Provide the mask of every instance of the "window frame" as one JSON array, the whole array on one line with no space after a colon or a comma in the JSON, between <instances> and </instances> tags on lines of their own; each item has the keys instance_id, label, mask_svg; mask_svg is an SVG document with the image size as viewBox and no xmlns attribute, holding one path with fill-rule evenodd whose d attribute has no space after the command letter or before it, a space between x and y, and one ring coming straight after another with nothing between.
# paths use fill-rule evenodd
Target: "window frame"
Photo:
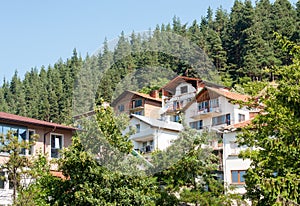
<instances>
[{"instance_id":1,"label":"window frame","mask_svg":"<svg viewBox=\"0 0 300 206\"><path fill-rule=\"evenodd\" d=\"M58 159L60 158L60 156L58 152L58 157L52 157L52 135L59 136L61 136L62 140L60 141L62 142L61 147L60 149L56 149L58 150L62 150L64 147L64 134L56 133L50 133L50 142L49 140L50 146L50 151L49 153L51 160L52 158L55 159L53 158Z\"/></svg>"},{"instance_id":2,"label":"window frame","mask_svg":"<svg viewBox=\"0 0 300 206\"><path fill-rule=\"evenodd\" d=\"M239 113L238 114L238 122L242 122L245 121L245 114Z\"/></svg>"},{"instance_id":3,"label":"window frame","mask_svg":"<svg viewBox=\"0 0 300 206\"><path fill-rule=\"evenodd\" d=\"M181 94L185 94L188 93L188 86L186 85L180 87L180 92Z\"/></svg>"},{"instance_id":4,"label":"window frame","mask_svg":"<svg viewBox=\"0 0 300 206\"><path fill-rule=\"evenodd\" d=\"M246 174L246 170L231 170L231 184L245 184L245 179L244 175ZM237 172L237 181L234 182L233 179L233 172ZM241 178L243 178L244 181L241 181ZM242 171L244 174L243 173L242 177L241 176Z\"/></svg>"}]
</instances>

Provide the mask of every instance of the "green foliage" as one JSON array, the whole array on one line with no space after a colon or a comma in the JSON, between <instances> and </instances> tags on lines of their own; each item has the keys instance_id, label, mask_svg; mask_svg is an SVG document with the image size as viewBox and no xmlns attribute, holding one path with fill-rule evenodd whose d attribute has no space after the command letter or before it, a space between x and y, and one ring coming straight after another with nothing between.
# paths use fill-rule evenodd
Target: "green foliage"
<instances>
[{"instance_id":1,"label":"green foliage","mask_svg":"<svg viewBox=\"0 0 300 206\"><path fill-rule=\"evenodd\" d=\"M299 158L300 152L299 148L300 118L300 97L299 93L300 89L299 83L300 73L300 48L284 38L278 37L280 42L284 44L284 48L294 56L292 65L276 68L276 73L280 74L281 79L277 81L278 85L276 88L270 86L265 95L266 99L261 99L261 103L265 105L261 113L253 120L253 124L248 127L239 138L240 144L246 145L250 148L256 148L256 150L249 149L241 155L244 158L249 158L252 160L251 167L247 170L246 177L247 192L246 197L253 201L253 205L291 205L300 203L300 196L299 198L300 186Z\"/></svg>"},{"instance_id":2,"label":"green foliage","mask_svg":"<svg viewBox=\"0 0 300 206\"><path fill-rule=\"evenodd\" d=\"M21 140L18 137L13 131L8 131L7 135L0 134L1 151L9 154L9 158L8 158L1 164L0 169L2 171L6 171L8 174L12 183L13 188L13 192L12 197L13 201L16 205L17 193L21 193L25 186L24 180L32 178L30 171L31 166L32 168L32 160L26 156L21 154L21 152L30 149L30 147L34 145L36 140L39 136L33 136L31 141Z\"/></svg>"},{"instance_id":3,"label":"green foliage","mask_svg":"<svg viewBox=\"0 0 300 206\"><path fill-rule=\"evenodd\" d=\"M230 200L224 193L223 184L217 177L217 167L218 157L213 154L212 150L208 147L203 147L203 144L207 144L209 140L219 138L213 133L205 133L199 134L196 130L185 128L180 134L178 139L175 140L171 146L166 149L166 151L156 151L152 157L152 162L155 168L150 168L151 172L156 171L155 175L164 187L162 193L170 202L174 202L174 195L176 192L180 196L178 200L180 202L209 205L230 205ZM166 199L163 205L168 205Z\"/></svg>"}]
</instances>

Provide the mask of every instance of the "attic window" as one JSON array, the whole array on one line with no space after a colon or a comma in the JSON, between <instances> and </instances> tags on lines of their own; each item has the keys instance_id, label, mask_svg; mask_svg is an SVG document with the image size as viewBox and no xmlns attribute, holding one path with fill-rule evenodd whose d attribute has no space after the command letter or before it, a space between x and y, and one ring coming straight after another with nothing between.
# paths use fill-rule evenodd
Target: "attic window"
<instances>
[{"instance_id":1,"label":"attic window","mask_svg":"<svg viewBox=\"0 0 300 206\"><path fill-rule=\"evenodd\" d=\"M187 86L182 86L181 88L180 86L181 94L187 93L188 89Z\"/></svg>"}]
</instances>

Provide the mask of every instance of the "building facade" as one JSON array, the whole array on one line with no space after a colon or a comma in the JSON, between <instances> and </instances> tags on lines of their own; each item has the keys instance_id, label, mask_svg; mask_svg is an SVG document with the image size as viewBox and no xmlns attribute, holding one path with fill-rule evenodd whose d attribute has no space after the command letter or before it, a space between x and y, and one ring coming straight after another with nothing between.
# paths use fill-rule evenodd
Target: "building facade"
<instances>
[{"instance_id":1,"label":"building facade","mask_svg":"<svg viewBox=\"0 0 300 206\"><path fill-rule=\"evenodd\" d=\"M40 153L48 155L49 159L57 158L61 157L59 151L64 147L69 146L72 142L72 136L76 129L72 127L67 126L50 122L43 121L31 118L10 114L4 112L0 112L0 134L5 136L9 132L14 135L17 136L20 141L31 141L33 135L37 135L38 137L36 144L29 149L22 149L20 152L21 155L34 156ZM1 175L6 177L5 180L0 180L0 205L7 205L12 204L12 185L9 180L9 174L2 170ZM9 158L9 153L0 152L0 164L4 164Z\"/></svg>"}]
</instances>

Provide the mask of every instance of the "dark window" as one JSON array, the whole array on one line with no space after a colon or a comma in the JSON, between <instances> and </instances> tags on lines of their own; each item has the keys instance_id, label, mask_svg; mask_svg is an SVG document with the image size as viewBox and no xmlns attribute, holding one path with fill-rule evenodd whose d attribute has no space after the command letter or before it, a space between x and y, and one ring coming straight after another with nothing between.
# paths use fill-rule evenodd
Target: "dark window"
<instances>
[{"instance_id":1,"label":"dark window","mask_svg":"<svg viewBox=\"0 0 300 206\"><path fill-rule=\"evenodd\" d=\"M63 136L61 135L51 134L51 158L59 158L59 151L62 149L63 145L62 146L63 142Z\"/></svg>"},{"instance_id":2,"label":"dark window","mask_svg":"<svg viewBox=\"0 0 300 206\"><path fill-rule=\"evenodd\" d=\"M142 110L140 111L135 111L134 114L139 115L143 116L141 115L143 115L143 111Z\"/></svg>"},{"instance_id":3,"label":"dark window","mask_svg":"<svg viewBox=\"0 0 300 206\"><path fill-rule=\"evenodd\" d=\"M119 112L123 112L124 110L124 105L122 104L120 105L118 105L118 110Z\"/></svg>"},{"instance_id":4,"label":"dark window","mask_svg":"<svg viewBox=\"0 0 300 206\"><path fill-rule=\"evenodd\" d=\"M188 91L188 87L187 86L183 86L179 89L181 90L181 94L187 93Z\"/></svg>"},{"instance_id":5,"label":"dark window","mask_svg":"<svg viewBox=\"0 0 300 206\"><path fill-rule=\"evenodd\" d=\"M202 111L208 108L208 101L202 101L204 102L199 102L198 105L198 111Z\"/></svg>"},{"instance_id":6,"label":"dark window","mask_svg":"<svg viewBox=\"0 0 300 206\"><path fill-rule=\"evenodd\" d=\"M232 183L238 183L236 184L240 183L244 184L245 183L245 179L244 176L246 173L246 171L244 170L233 170L231 171Z\"/></svg>"},{"instance_id":7,"label":"dark window","mask_svg":"<svg viewBox=\"0 0 300 206\"><path fill-rule=\"evenodd\" d=\"M230 114L225 114L227 115L223 115L215 117L212 118L212 125L214 126L224 124L230 125Z\"/></svg>"},{"instance_id":8,"label":"dark window","mask_svg":"<svg viewBox=\"0 0 300 206\"><path fill-rule=\"evenodd\" d=\"M4 172L0 172L0 178L1 176L0 181L0 189L4 189L4 185L5 181L4 179L5 173Z\"/></svg>"},{"instance_id":9,"label":"dark window","mask_svg":"<svg viewBox=\"0 0 300 206\"><path fill-rule=\"evenodd\" d=\"M138 100L133 100L132 108L133 107L134 108L142 106L142 99L136 99Z\"/></svg>"},{"instance_id":10,"label":"dark window","mask_svg":"<svg viewBox=\"0 0 300 206\"><path fill-rule=\"evenodd\" d=\"M201 120L193 122L190 123L190 127L197 130L203 129L203 121Z\"/></svg>"},{"instance_id":11,"label":"dark window","mask_svg":"<svg viewBox=\"0 0 300 206\"><path fill-rule=\"evenodd\" d=\"M29 130L29 142L31 142L32 144L33 138L33 134L34 136L35 132L31 130ZM30 146L30 148L28 152L29 155L32 155L34 151L34 145Z\"/></svg>"}]
</instances>

